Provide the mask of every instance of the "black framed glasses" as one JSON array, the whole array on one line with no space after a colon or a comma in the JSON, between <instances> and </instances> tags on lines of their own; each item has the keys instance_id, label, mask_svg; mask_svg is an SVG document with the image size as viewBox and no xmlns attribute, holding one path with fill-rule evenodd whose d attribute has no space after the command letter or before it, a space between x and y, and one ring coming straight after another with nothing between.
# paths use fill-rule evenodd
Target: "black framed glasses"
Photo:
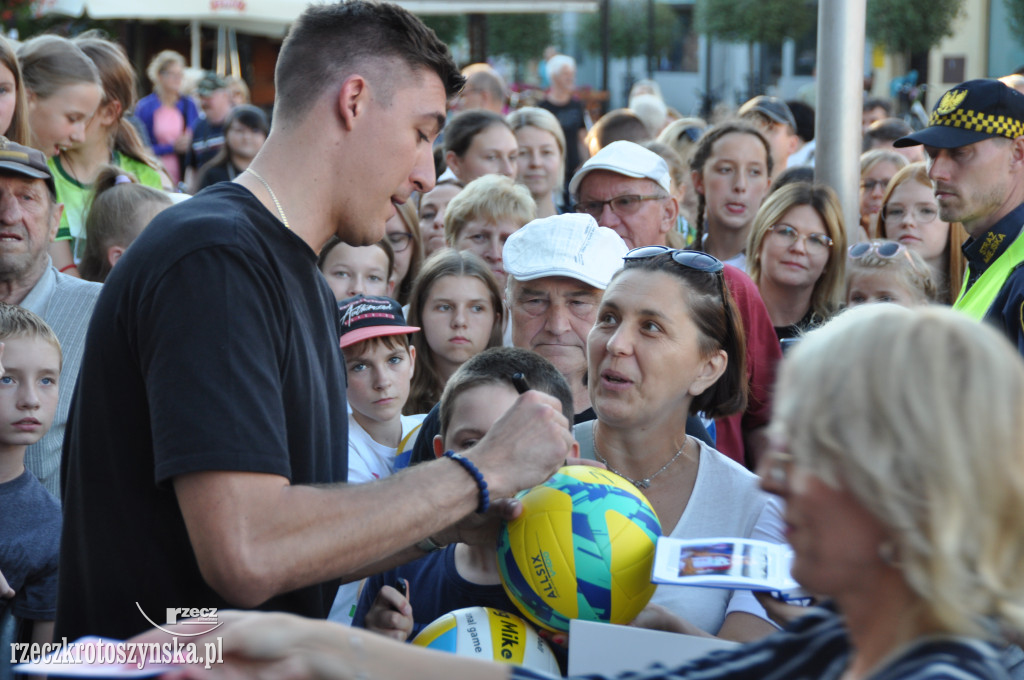
<instances>
[{"instance_id":1,"label":"black framed glasses","mask_svg":"<svg viewBox=\"0 0 1024 680\"><path fill-rule=\"evenodd\" d=\"M664 255L669 255L672 262L684 269L714 275L722 298L723 305L728 309L728 305L726 301L726 288L724 278L724 264L715 257L700 251L674 249L666 246L658 245L652 245L631 249L624 257L624 268Z\"/></svg>"},{"instance_id":2,"label":"black framed glasses","mask_svg":"<svg viewBox=\"0 0 1024 680\"><path fill-rule=\"evenodd\" d=\"M891 178L886 178L882 179L863 179L860 184L861 189L868 193L872 192L877 188L885 189L891 180Z\"/></svg>"},{"instance_id":3,"label":"black framed glasses","mask_svg":"<svg viewBox=\"0 0 1024 680\"><path fill-rule=\"evenodd\" d=\"M385 235L392 248L395 253L402 252L407 249L412 239L412 235L406 232L396 232Z\"/></svg>"},{"instance_id":4,"label":"black framed glasses","mask_svg":"<svg viewBox=\"0 0 1024 680\"><path fill-rule=\"evenodd\" d=\"M574 207L574 212L589 214L597 220L602 213L605 205L609 206L614 214L621 217L629 216L635 214L645 201L665 199L669 197L663 194L647 195L626 194L602 201L595 200L576 203Z\"/></svg>"}]
</instances>

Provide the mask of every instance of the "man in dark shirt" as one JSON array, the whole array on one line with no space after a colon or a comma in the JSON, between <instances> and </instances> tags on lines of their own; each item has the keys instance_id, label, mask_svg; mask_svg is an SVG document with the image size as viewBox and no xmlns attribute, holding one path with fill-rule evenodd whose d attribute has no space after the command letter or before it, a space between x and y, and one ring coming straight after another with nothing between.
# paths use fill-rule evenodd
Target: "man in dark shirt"
<instances>
[{"instance_id":1,"label":"man in dark shirt","mask_svg":"<svg viewBox=\"0 0 1024 680\"><path fill-rule=\"evenodd\" d=\"M186 166L191 186L198 171L204 164L213 159L225 144L224 122L233 107L226 80L215 72L207 71L197 85L197 93L199 97L202 114L194 127L192 141L186 156Z\"/></svg>"},{"instance_id":2,"label":"man in dark shirt","mask_svg":"<svg viewBox=\"0 0 1024 680\"><path fill-rule=\"evenodd\" d=\"M347 487L346 399L336 304L316 266L317 252L334 234L354 245L369 245L384 237L384 224L415 191L426 192L435 184L431 144L442 126L447 102L463 83L445 45L413 15L392 4L354 0L308 8L293 25L277 59L274 125L264 147L245 173L165 212L133 245L105 285L89 333L62 463L66 529L62 537L56 638L93 634L121 638L176 619L180 611L259 607L323 618L339 583L416 558L439 543L466 540L492 526L472 515L549 477L571 451L572 438L556 399L531 390L520 397L511 412L466 456L440 459L376 483ZM506 517L516 506L498 503Z\"/></svg>"}]
</instances>

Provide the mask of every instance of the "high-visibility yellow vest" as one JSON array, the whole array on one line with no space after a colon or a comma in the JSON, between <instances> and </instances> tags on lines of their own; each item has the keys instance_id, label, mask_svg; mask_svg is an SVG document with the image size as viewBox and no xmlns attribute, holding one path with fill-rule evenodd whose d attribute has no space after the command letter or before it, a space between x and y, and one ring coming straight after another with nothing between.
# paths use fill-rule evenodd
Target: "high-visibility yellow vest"
<instances>
[{"instance_id":1,"label":"high-visibility yellow vest","mask_svg":"<svg viewBox=\"0 0 1024 680\"><path fill-rule=\"evenodd\" d=\"M953 307L978 321L983 319L1006 281L1014 270L1024 262L1024 230L1022 230L1006 250L994 261L968 290L967 283L970 277L969 268L959 295Z\"/></svg>"}]
</instances>

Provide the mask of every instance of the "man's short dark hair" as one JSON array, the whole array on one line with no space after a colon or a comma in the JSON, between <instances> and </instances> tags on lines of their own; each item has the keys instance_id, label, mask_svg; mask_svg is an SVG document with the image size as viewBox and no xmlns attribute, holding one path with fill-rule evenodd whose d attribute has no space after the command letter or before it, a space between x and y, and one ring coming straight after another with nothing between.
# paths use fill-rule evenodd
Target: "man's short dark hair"
<instances>
[{"instance_id":1,"label":"man's short dark hair","mask_svg":"<svg viewBox=\"0 0 1024 680\"><path fill-rule=\"evenodd\" d=\"M882 108L886 113L887 117L891 115L891 105L889 101L885 99L874 97L865 98L863 102L862 112L867 112L877 108Z\"/></svg>"},{"instance_id":2,"label":"man's short dark hair","mask_svg":"<svg viewBox=\"0 0 1024 680\"><path fill-rule=\"evenodd\" d=\"M814 139L815 129L815 109L811 106L799 100L791 100L786 102L791 112L796 123L796 134L805 142L809 142Z\"/></svg>"},{"instance_id":3,"label":"man's short dark hair","mask_svg":"<svg viewBox=\"0 0 1024 680\"><path fill-rule=\"evenodd\" d=\"M452 376L446 385L440 401L440 432L444 437L452 418L452 409L458 396L469 389L482 385L503 384L513 387L512 375L520 372L530 388L552 395L561 402L563 413L571 424L574 417L574 409L572 393L565 378L551 362L530 350L512 347L495 347L480 352L464 363Z\"/></svg>"},{"instance_id":4,"label":"man's short dark hair","mask_svg":"<svg viewBox=\"0 0 1024 680\"><path fill-rule=\"evenodd\" d=\"M616 141L630 141L638 144L651 139L650 132L637 115L628 109L615 109L602 116L592 127L587 136L587 143L589 146L594 139L600 149Z\"/></svg>"},{"instance_id":5,"label":"man's short dark hair","mask_svg":"<svg viewBox=\"0 0 1024 680\"><path fill-rule=\"evenodd\" d=\"M901 118L890 117L876 121L870 125L864 134L862 151L869 151L877 147L888 147L894 141L914 132L913 128Z\"/></svg>"},{"instance_id":6,"label":"man's short dark hair","mask_svg":"<svg viewBox=\"0 0 1024 680\"><path fill-rule=\"evenodd\" d=\"M286 121L311 109L318 98L361 69L372 68L371 63L390 59L403 61L414 70L429 69L441 77L448 99L459 93L464 81L446 45L414 15L397 5L359 0L349 0L333 4L309 6L296 20L282 46L275 70L276 101L274 115ZM378 69L379 77L388 84L386 67Z\"/></svg>"}]
</instances>

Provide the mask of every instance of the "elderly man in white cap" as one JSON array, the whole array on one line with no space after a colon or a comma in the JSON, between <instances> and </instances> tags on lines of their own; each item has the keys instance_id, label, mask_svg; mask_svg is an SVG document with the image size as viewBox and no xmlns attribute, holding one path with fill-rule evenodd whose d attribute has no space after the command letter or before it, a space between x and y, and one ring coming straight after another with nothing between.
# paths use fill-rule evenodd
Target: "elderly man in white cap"
<instances>
[{"instance_id":1,"label":"elderly man in white cap","mask_svg":"<svg viewBox=\"0 0 1024 680\"><path fill-rule=\"evenodd\" d=\"M506 302L510 312L512 338L514 346L534 351L551 361L566 378L573 392L576 420L588 420L594 418L584 378L587 370L586 339L596 317L601 296L612 276L622 265L628 246L613 230L599 226L591 216L580 214L565 214L534 220L510 235L503 248L503 263L507 273Z\"/></svg>"},{"instance_id":2,"label":"elderly man in white cap","mask_svg":"<svg viewBox=\"0 0 1024 680\"><path fill-rule=\"evenodd\" d=\"M573 177L568 187L574 201L574 212L591 215L601 226L610 228L620 235L629 248L651 245L667 245L667 235L676 225L679 208L677 200L672 196L670 174L667 164L660 156L632 142L618 141L608 145L587 161Z\"/></svg>"}]
</instances>

